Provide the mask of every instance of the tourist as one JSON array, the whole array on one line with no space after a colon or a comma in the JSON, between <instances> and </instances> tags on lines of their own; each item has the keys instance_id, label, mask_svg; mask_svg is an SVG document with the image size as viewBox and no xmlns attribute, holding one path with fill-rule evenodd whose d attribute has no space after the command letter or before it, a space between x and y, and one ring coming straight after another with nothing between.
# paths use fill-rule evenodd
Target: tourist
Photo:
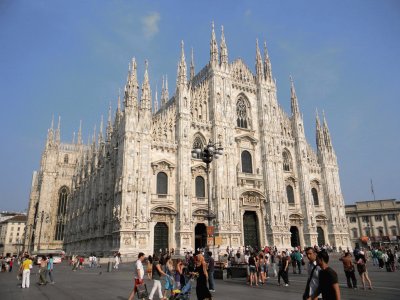
<instances>
[{"instance_id":1,"label":"tourist","mask_svg":"<svg viewBox=\"0 0 400 300\"><path fill-rule=\"evenodd\" d=\"M147 265L146 267L147 271L147 275L148 279L152 279L152 272L153 266L152 262L153 264L153 259L151 255L149 255L147 259Z\"/></svg>"},{"instance_id":2,"label":"tourist","mask_svg":"<svg viewBox=\"0 0 400 300\"><path fill-rule=\"evenodd\" d=\"M50 279L50 283L53 284L55 284L53 276L54 261L52 253L51 255L50 253L47 265L47 275L48 275Z\"/></svg>"},{"instance_id":3,"label":"tourist","mask_svg":"<svg viewBox=\"0 0 400 300\"><path fill-rule=\"evenodd\" d=\"M377 251L377 257L379 265L379 268L382 269L383 269L384 265L384 262L382 258L383 253L381 249L379 248ZM358 257L355 257L356 260L358 260Z\"/></svg>"},{"instance_id":4,"label":"tourist","mask_svg":"<svg viewBox=\"0 0 400 300\"><path fill-rule=\"evenodd\" d=\"M178 289L183 289L181 288L185 285L184 270L184 265L182 260L180 259L177 260L175 275L175 280Z\"/></svg>"},{"instance_id":5,"label":"tourist","mask_svg":"<svg viewBox=\"0 0 400 300\"><path fill-rule=\"evenodd\" d=\"M265 252L261 252L259 255L259 271L260 277L259 275L260 282L263 286L265 284L267 271L267 261L266 254L263 253Z\"/></svg>"},{"instance_id":6,"label":"tourist","mask_svg":"<svg viewBox=\"0 0 400 300\"><path fill-rule=\"evenodd\" d=\"M48 282L46 280L47 274L47 266L48 264L47 259L45 255L42 255L40 263L40 267L39 274L40 274L39 281L39 285L44 285Z\"/></svg>"},{"instance_id":7,"label":"tourist","mask_svg":"<svg viewBox=\"0 0 400 300\"><path fill-rule=\"evenodd\" d=\"M253 286L253 281L255 285L258 286L257 279L257 267L255 254L251 254L248 260L249 271L250 275L250 286Z\"/></svg>"},{"instance_id":8,"label":"tourist","mask_svg":"<svg viewBox=\"0 0 400 300\"><path fill-rule=\"evenodd\" d=\"M280 280L281 276L285 284L285 286L287 286L289 285L288 272L289 262L289 258L290 257L286 256L286 251L282 251L281 254L281 256L279 258L279 264L278 281L278 285L282 285L280 284Z\"/></svg>"},{"instance_id":9,"label":"tourist","mask_svg":"<svg viewBox=\"0 0 400 300\"><path fill-rule=\"evenodd\" d=\"M208 267L207 272L208 270L208 277L209 291L211 292L215 292L215 287L214 274L215 262L213 257L212 256L212 252L210 251L206 254L208 254L208 258L207 263Z\"/></svg>"},{"instance_id":10,"label":"tourist","mask_svg":"<svg viewBox=\"0 0 400 300\"><path fill-rule=\"evenodd\" d=\"M319 281L317 290L307 299L318 299L318 296L321 292L322 296L322 299L327 300L340 300L340 291L337 274L332 268L330 268L328 264L329 260L329 254L325 251L321 251L317 253L317 258L316 260L318 265L321 269L319 272Z\"/></svg>"},{"instance_id":11,"label":"tourist","mask_svg":"<svg viewBox=\"0 0 400 300\"><path fill-rule=\"evenodd\" d=\"M301 274L302 262L302 255L297 247L296 246L294 253L293 252L293 257L295 262L295 266L294 269L297 266L299 274Z\"/></svg>"},{"instance_id":12,"label":"tourist","mask_svg":"<svg viewBox=\"0 0 400 300\"><path fill-rule=\"evenodd\" d=\"M372 289L372 284L370 278L369 280L368 272L366 266L367 259L366 261L366 259L363 251L360 251L359 259L357 261L357 269L361 278L364 290L366 289L365 282L366 280L369 284L369 289Z\"/></svg>"},{"instance_id":13,"label":"tourist","mask_svg":"<svg viewBox=\"0 0 400 300\"><path fill-rule=\"evenodd\" d=\"M373 262L373 266L379 266L379 262L377 256L377 250L375 247L371 252Z\"/></svg>"},{"instance_id":14,"label":"tourist","mask_svg":"<svg viewBox=\"0 0 400 300\"><path fill-rule=\"evenodd\" d=\"M271 250L270 260L270 264L272 268L273 275L271 276L276 277L277 277L276 262L276 255L277 253L274 249L272 252Z\"/></svg>"},{"instance_id":15,"label":"tourist","mask_svg":"<svg viewBox=\"0 0 400 300\"><path fill-rule=\"evenodd\" d=\"M156 291L158 291L158 295L160 299L163 299L163 295L161 283L160 278L161 280L161 276L167 276L167 274L163 271L159 262L159 257L155 254L153 255L152 264L152 273L151 271L153 282L153 286L149 296L149 300L152 300L154 295Z\"/></svg>"},{"instance_id":16,"label":"tourist","mask_svg":"<svg viewBox=\"0 0 400 300\"><path fill-rule=\"evenodd\" d=\"M395 270L395 258L394 254L393 254L391 249L388 249L387 253L388 257L388 262L389 268L388 272L394 272Z\"/></svg>"},{"instance_id":17,"label":"tourist","mask_svg":"<svg viewBox=\"0 0 400 300\"><path fill-rule=\"evenodd\" d=\"M307 270L308 272L308 278L305 290L303 295L303 299L307 299L310 297L317 291L319 283L319 273L321 269L317 264L316 260L317 256L317 254L314 248L313 247L309 247L304 250L309 261Z\"/></svg>"},{"instance_id":18,"label":"tourist","mask_svg":"<svg viewBox=\"0 0 400 300\"><path fill-rule=\"evenodd\" d=\"M117 253L115 253L114 258L114 269L118 269L118 268L120 261L119 257Z\"/></svg>"},{"instance_id":19,"label":"tourist","mask_svg":"<svg viewBox=\"0 0 400 300\"><path fill-rule=\"evenodd\" d=\"M33 263L28 254L25 255L25 260L23 261L21 265L20 270L22 273L22 288L29 288L30 284L30 270L32 267L32 265Z\"/></svg>"},{"instance_id":20,"label":"tourist","mask_svg":"<svg viewBox=\"0 0 400 300\"><path fill-rule=\"evenodd\" d=\"M173 262L169 255L168 257L167 255L165 262L164 269L164 271L167 275L168 276L164 279L166 280L164 288L164 298L167 298L166 295L169 290L170 294L171 297L172 293L172 292L174 288L173 277L174 279L174 271Z\"/></svg>"},{"instance_id":21,"label":"tourist","mask_svg":"<svg viewBox=\"0 0 400 300\"><path fill-rule=\"evenodd\" d=\"M355 275L355 271L352 259L350 252L345 252L344 256L343 256L338 260L342 261L345 274L346 275L347 283L348 288L352 288L357 289L357 281Z\"/></svg>"},{"instance_id":22,"label":"tourist","mask_svg":"<svg viewBox=\"0 0 400 300\"><path fill-rule=\"evenodd\" d=\"M212 297L210 292L207 287L208 277L207 266L203 255L199 254L198 253L195 268L195 273L198 277L197 278L196 292L197 298L199 300L211 299Z\"/></svg>"},{"instance_id":23,"label":"tourist","mask_svg":"<svg viewBox=\"0 0 400 300\"><path fill-rule=\"evenodd\" d=\"M136 292L137 292L138 286L139 285L143 284L144 280L143 281L144 275L144 273L143 262L145 258L145 254L142 252L141 251L138 255L138 259L136 261L135 265L136 265L134 274L135 274L134 278L135 278L134 288L131 293L128 299L129 300L133 300Z\"/></svg>"}]
</instances>

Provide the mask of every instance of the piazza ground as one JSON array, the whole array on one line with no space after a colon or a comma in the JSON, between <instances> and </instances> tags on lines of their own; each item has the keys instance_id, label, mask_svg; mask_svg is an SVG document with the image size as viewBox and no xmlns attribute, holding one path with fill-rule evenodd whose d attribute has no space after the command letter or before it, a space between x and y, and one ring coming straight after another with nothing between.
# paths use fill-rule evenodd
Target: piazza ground
<instances>
[{"instance_id":1,"label":"piazza ground","mask_svg":"<svg viewBox=\"0 0 400 300\"><path fill-rule=\"evenodd\" d=\"M97 269L91 269L87 268L73 272L67 264L55 265L54 277L57 284L44 286L37 285L38 274L31 275L31 285L29 289L20 289L21 282L16 279L17 272L15 268L12 273L0 273L0 299L4 300L37 299L63 300L80 299L121 299L127 299L133 286L132 281L132 263L122 263L119 270L108 273L105 265ZM301 299L307 279L306 274L298 275L292 274L290 269L289 277L290 287L277 286L277 278L271 278L266 286L252 288L246 285L245 279L216 280L216 291L213 298L222 300L243 299L249 300L256 299ZM391 273L375 268L369 262L368 269L374 288L373 290L351 290L346 287L346 281L342 266L336 257L331 257L331 265L338 273L340 283L342 299L400 299L400 272ZM196 299L194 286L191 299ZM151 289L151 281L147 281L147 287ZM357 278L360 287L360 281L358 275ZM33 272L37 272L36 265ZM159 299L155 295L154 299Z\"/></svg>"}]
</instances>

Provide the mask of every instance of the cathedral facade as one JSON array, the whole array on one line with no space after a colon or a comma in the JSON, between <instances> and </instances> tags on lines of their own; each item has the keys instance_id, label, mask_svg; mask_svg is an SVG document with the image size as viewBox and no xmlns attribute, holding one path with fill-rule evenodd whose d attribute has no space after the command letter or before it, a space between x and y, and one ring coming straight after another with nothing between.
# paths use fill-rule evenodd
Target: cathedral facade
<instances>
[{"instance_id":1,"label":"cathedral facade","mask_svg":"<svg viewBox=\"0 0 400 300\"><path fill-rule=\"evenodd\" d=\"M70 144L60 142L60 122L56 129L50 128L41 161L40 171L34 173L30 198L26 246L37 252L62 248L69 254L83 254L93 252L104 256L116 251L126 255L133 255L140 251L150 254L160 249L173 248L178 252L205 246L207 242L207 219L211 216L220 247L250 245L254 247L273 245L280 249L294 246L325 245L346 248L350 243L337 162L325 116L322 122L316 117L316 152L305 139L303 120L293 82L291 82L291 116L287 115L278 104L276 83L272 75L271 63L265 44L263 56L256 44L255 73L240 59L229 62L223 28L219 46L212 28L209 63L196 75L193 54L188 74L183 42L178 67L175 94L170 98L167 78L163 79L160 103L156 93L153 99L146 65L143 82L139 87L136 60L130 64L122 105L119 99L114 118L110 109L105 131L101 122L99 133L94 133L91 142L84 145L80 128L76 141ZM210 140L222 146L224 155L210 164L210 182L207 182L206 166L200 156L192 158L192 148L204 148ZM208 187L212 196L208 200Z\"/></svg>"}]
</instances>

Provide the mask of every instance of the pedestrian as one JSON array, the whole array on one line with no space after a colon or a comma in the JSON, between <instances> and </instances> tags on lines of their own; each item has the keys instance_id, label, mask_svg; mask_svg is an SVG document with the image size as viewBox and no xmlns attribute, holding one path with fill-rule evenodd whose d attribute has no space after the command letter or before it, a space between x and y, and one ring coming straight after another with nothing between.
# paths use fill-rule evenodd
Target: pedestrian
<instances>
[{"instance_id":1,"label":"pedestrian","mask_svg":"<svg viewBox=\"0 0 400 300\"><path fill-rule=\"evenodd\" d=\"M167 275L162 269L159 260L158 256L155 254L153 255L152 266L152 270L151 275L152 273L153 286L149 296L149 300L152 300L154 295L156 291L158 291L158 295L160 299L164 299L162 290L161 281L161 276L167 276Z\"/></svg>"},{"instance_id":2,"label":"pedestrian","mask_svg":"<svg viewBox=\"0 0 400 300\"><path fill-rule=\"evenodd\" d=\"M276 263L276 259L277 253L274 249L272 252L271 250L270 260L270 264L272 268L273 275L272 275L273 277L277 277Z\"/></svg>"},{"instance_id":3,"label":"pedestrian","mask_svg":"<svg viewBox=\"0 0 400 300\"><path fill-rule=\"evenodd\" d=\"M290 257L286 256L286 251L282 251L279 260L279 264L278 281L278 285L282 285L280 284L280 280L281 276L285 284L285 286L287 286L289 285L288 272L289 262L289 258Z\"/></svg>"},{"instance_id":4,"label":"pedestrian","mask_svg":"<svg viewBox=\"0 0 400 300\"><path fill-rule=\"evenodd\" d=\"M357 261L357 269L361 278L364 290L366 289L365 282L366 280L369 284L369 289L371 290L372 288L372 284L370 279L368 275L368 270L367 272L366 264L367 260L366 259L363 251L360 251L359 259Z\"/></svg>"},{"instance_id":5,"label":"pedestrian","mask_svg":"<svg viewBox=\"0 0 400 300\"><path fill-rule=\"evenodd\" d=\"M167 275L165 279L164 294L164 298L167 298L166 295L168 291L170 292L170 296L172 296L174 287L174 269L172 260L170 256L167 256L165 261L164 270L164 271Z\"/></svg>"},{"instance_id":6,"label":"pedestrian","mask_svg":"<svg viewBox=\"0 0 400 300\"><path fill-rule=\"evenodd\" d=\"M47 284L46 278L47 276L47 266L48 264L47 259L45 255L42 255L40 263L40 267L39 274L40 274L39 281L39 285L43 285Z\"/></svg>"},{"instance_id":7,"label":"pedestrian","mask_svg":"<svg viewBox=\"0 0 400 300\"><path fill-rule=\"evenodd\" d=\"M53 276L54 261L52 253L51 255L50 253L47 265L47 275L48 275L50 279L50 283L53 284L55 284Z\"/></svg>"},{"instance_id":8,"label":"pedestrian","mask_svg":"<svg viewBox=\"0 0 400 300\"><path fill-rule=\"evenodd\" d=\"M29 254L27 254L26 253L25 258L20 267L20 272L22 272L22 288L29 288L30 284L30 270L32 267L33 262L32 261L29 256Z\"/></svg>"},{"instance_id":9,"label":"pedestrian","mask_svg":"<svg viewBox=\"0 0 400 300\"><path fill-rule=\"evenodd\" d=\"M148 279L152 280L152 267L153 259L151 255L149 255L147 259L146 266L146 271Z\"/></svg>"},{"instance_id":10,"label":"pedestrian","mask_svg":"<svg viewBox=\"0 0 400 300\"><path fill-rule=\"evenodd\" d=\"M295 251L292 251L289 257L290 257L290 261L292 266L293 272L293 274L297 274L296 270L297 266L297 264L295 256Z\"/></svg>"},{"instance_id":11,"label":"pedestrian","mask_svg":"<svg viewBox=\"0 0 400 300\"><path fill-rule=\"evenodd\" d=\"M206 263L202 254L198 254L196 258L197 258L195 265L195 273L198 277L197 278L196 292L197 298L199 300L212 299L211 293L210 292L207 287L208 277L207 267Z\"/></svg>"},{"instance_id":12,"label":"pedestrian","mask_svg":"<svg viewBox=\"0 0 400 300\"><path fill-rule=\"evenodd\" d=\"M340 300L340 291L337 274L333 269L329 267L328 262L329 264L329 254L324 250L317 253L317 257L316 260L318 265L321 269L319 272L319 278L318 287L316 291L307 299L317 300L320 293L322 294L322 299L327 300Z\"/></svg>"},{"instance_id":13,"label":"pedestrian","mask_svg":"<svg viewBox=\"0 0 400 300\"><path fill-rule=\"evenodd\" d=\"M354 266L350 252L345 252L344 256L343 256L338 260L342 261L345 274L346 276L348 289L349 288L357 289L357 281L355 275L355 270Z\"/></svg>"},{"instance_id":14,"label":"pedestrian","mask_svg":"<svg viewBox=\"0 0 400 300\"><path fill-rule=\"evenodd\" d=\"M135 270L135 281L134 288L131 293L128 299L129 300L133 300L136 292L137 292L138 286L139 285L143 284L144 280L143 281L144 276L144 272L143 261L145 259L145 255L142 251L138 254L138 258L135 264L136 265Z\"/></svg>"},{"instance_id":15,"label":"pedestrian","mask_svg":"<svg viewBox=\"0 0 400 300\"><path fill-rule=\"evenodd\" d=\"M9 265L9 272L13 272L12 271L14 259L12 258L10 258Z\"/></svg>"},{"instance_id":16,"label":"pedestrian","mask_svg":"<svg viewBox=\"0 0 400 300\"><path fill-rule=\"evenodd\" d=\"M319 283L319 273L321 269L317 264L316 260L317 256L317 254L314 248L313 247L309 247L304 250L309 261L307 270L308 272L308 278L305 290L303 296L303 300L313 296L313 294L317 291Z\"/></svg>"},{"instance_id":17,"label":"pedestrian","mask_svg":"<svg viewBox=\"0 0 400 300\"><path fill-rule=\"evenodd\" d=\"M185 284L184 271L184 265L182 260L178 258L175 270L175 279L177 286L178 289L182 289Z\"/></svg>"},{"instance_id":18,"label":"pedestrian","mask_svg":"<svg viewBox=\"0 0 400 300\"><path fill-rule=\"evenodd\" d=\"M384 266L384 262L382 258L383 253L381 249L379 248L377 251L377 257L380 270L381 268L382 270ZM358 260L358 257L355 257L356 260Z\"/></svg>"},{"instance_id":19,"label":"pedestrian","mask_svg":"<svg viewBox=\"0 0 400 300\"><path fill-rule=\"evenodd\" d=\"M296 246L293 256L295 263L295 267L293 268L296 268L296 265L299 273L300 274L301 274L302 260L302 256L298 248Z\"/></svg>"},{"instance_id":20,"label":"pedestrian","mask_svg":"<svg viewBox=\"0 0 400 300\"><path fill-rule=\"evenodd\" d=\"M263 252L262 251L259 255L259 266L260 282L263 286L264 285L266 280L267 266L267 260L265 256L266 254Z\"/></svg>"},{"instance_id":21,"label":"pedestrian","mask_svg":"<svg viewBox=\"0 0 400 300\"><path fill-rule=\"evenodd\" d=\"M82 256L80 256L79 259L79 269L82 270L84 261L84 257Z\"/></svg>"},{"instance_id":22,"label":"pedestrian","mask_svg":"<svg viewBox=\"0 0 400 300\"><path fill-rule=\"evenodd\" d=\"M394 272L395 270L395 258L394 254L393 254L391 249L388 249L387 253L388 255L388 263L390 272Z\"/></svg>"},{"instance_id":23,"label":"pedestrian","mask_svg":"<svg viewBox=\"0 0 400 300\"><path fill-rule=\"evenodd\" d=\"M119 264L120 262L118 254L115 254L114 259L114 269L118 269Z\"/></svg>"},{"instance_id":24,"label":"pedestrian","mask_svg":"<svg viewBox=\"0 0 400 300\"><path fill-rule=\"evenodd\" d=\"M248 261L249 270L250 276L250 286L253 286L253 281L255 285L258 286L257 279L257 268L256 261L254 253L252 253L249 258Z\"/></svg>"},{"instance_id":25,"label":"pedestrian","mask_svg":"<svg viewBox=\"0 0 400 300\"><path fill-rule=\"evenodd\" d=\"M373 266L378 266L379 264L379 262L377 256L377 249L374 248L371 253L373 262Z\"/></svg>"},{"instance_id":26,"label":"pedestrian","mask_svg":"<svg viewBox=\"0 0 400 300\"><path fill-rule=\"evenodd\" d=\"M209 291L211 292L215 292L215 287L214 274L215 262L213 256L212 258L212 253L210 250L208 253L208 259L207 263L208 267L207 269L208 273L208 283Z\"/></svg>"}]
</instances>

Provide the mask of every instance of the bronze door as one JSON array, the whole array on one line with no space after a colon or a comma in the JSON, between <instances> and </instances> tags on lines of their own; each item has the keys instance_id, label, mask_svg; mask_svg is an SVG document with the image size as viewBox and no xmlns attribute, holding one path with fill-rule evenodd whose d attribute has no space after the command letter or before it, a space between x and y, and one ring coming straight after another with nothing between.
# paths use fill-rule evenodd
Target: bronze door
<instances>
[{"instance_id":1,"label":"bronze door","mask_svg":"<svg viewBox=\"0 0 400 300\"><path fill-rule=\"evenodd\" d=\"M155 225L154 230L154 253L160 254L160 248L162 252L169 248L168 243L168 228L167 224L162 222L159 222Z\"/></svg>"},{"instance_id":2,"label":"bronze door","mask_svg":"<svg viewBox=\"0 0 400 300\"><path fill-rule=\"evenodd\" d=\"M246 211L243 216L244 242L245 246L250 246L254 248L260 249L259 239L258 226L258 219L256 213L251 211Z\"/></svg>"}]
</instances>

